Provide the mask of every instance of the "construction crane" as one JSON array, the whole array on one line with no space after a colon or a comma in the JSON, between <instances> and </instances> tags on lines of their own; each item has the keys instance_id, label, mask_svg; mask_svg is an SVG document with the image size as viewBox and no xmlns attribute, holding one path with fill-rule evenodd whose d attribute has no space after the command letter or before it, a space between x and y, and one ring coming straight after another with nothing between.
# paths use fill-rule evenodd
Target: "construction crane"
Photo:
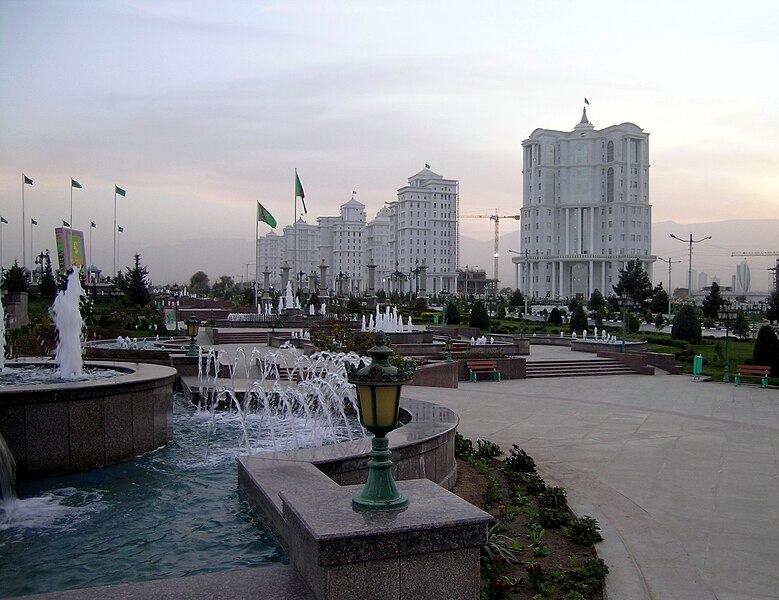
<instances>
[{"instance_id":1,"label":"construction crane","mask_svg":"<svg viewBox=\"0 0 779 600\"><path fill-rule=\"evenodd\" d=\"M742 251L740 252L732 252L730 256L772 256L777 257L776 262L776 266L767 270L774 272L774 290L779 290L779 251Z\"/></svg>"},{"instance_id":2,"label":"construction crane","mask_svg":"<svg viewBox=\"0 0 779 600\"><path fill-rule=\"evenodd\" d=\"M500 219L513 219L519 221L520 219L520 215L499 215L496 207L494 214L486 215L460 215L461 218L487 218L495 222L494 235L494 277L496 289L495 290L497 293L497 287L499 279L498 275L499 267L499 223Z\"/></svg>"}]
</instances>

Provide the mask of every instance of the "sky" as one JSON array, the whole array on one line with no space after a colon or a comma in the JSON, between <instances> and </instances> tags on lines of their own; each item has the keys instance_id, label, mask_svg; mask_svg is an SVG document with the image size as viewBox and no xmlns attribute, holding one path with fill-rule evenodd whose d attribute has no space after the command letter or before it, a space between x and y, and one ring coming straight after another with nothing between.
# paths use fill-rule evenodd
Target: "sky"
<instances>
[{"instance_id":1,"label":"sky","mask_svg":"<svg viewBox=\"0 0 779 600\"><path fill-rule=\"evenodd\" d=\"M589 99L588 116L597 129L628 121L650 133L650 196L654 220L684 223L779 218L779 80L775 75L779 44L779 7L772 1L719 2L503 1L220 2L0 0L0 204L3 265L22 258L22 172L35 181L25 189L26 247L30 244L29 218L39 221L32 229L33 253L54 245L53 229L70 216L70 177L84 186L73 191L73 227L92 233L92 262L111 271L115 183L128 191L117 203L120 265L129 265L133 252L205 238L255 239L255 201L261 201L283 227L293 219L294 172L297 168L306 191L307 221L337 213L355 190L370 219L426 163L442 176L459 180L461 215L518 214L521 203L521 142L537 127L570 131L580 119L584 96ZM461 233L491 245L494 223L484 217L461 221ZM182 261L156 268L169 280L186 281L198 266ZM238 275L253 258L225 253L223 274ZM753 244L747 227L743 250L774 250ZM500 233L518 232L518 222L505 220Z\"/></svg>"}]
</instances>

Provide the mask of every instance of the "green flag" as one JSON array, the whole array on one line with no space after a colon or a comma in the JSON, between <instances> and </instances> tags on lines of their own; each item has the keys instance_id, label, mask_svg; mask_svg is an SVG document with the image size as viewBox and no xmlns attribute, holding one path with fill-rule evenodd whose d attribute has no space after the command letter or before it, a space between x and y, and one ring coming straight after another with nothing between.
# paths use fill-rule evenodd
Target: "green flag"
<instances>
[{"instance_id":1,"label":"green flag","mask_svg":"<svg viewBox=\"0 0 779 600\"><path fill-rule=\"evenodd\" d=\"M24 184L31 185L33 185L33 180L25 175L23 173L23 180Z\"/></svg>"},{"instance_id":2,"label":"green flag","mask_svg":"<svg viewBox=\"0 0 779 600\"><path fill-rule=\"evenodd\" d=\"M305 213L307 214L307 210L304 198L305 198L305 195L303 187L296 170L295 171L295 196L300 197L303 207Z\"/></svg>"},{"instance_id":3,"label":"green flag","mask_svg":"<svg viewBox=\"0 0 779 600\"><path fill-rule=\"evenodd\" d=\"M71 178L71 186L74 188L82 189L82 185L79 182L74 179Z\"/></svg>"},{"instance_id":4,"label":"green flag","mask_svg":"<svg viewBox=\"0 0 779 600\"><path fill-rule=\"evenodd\" d=\"M122 226L118 226L117 229L119 233L125 232L124 231L124 230Z\"/></svg>"},{"instance_id":5,"label":"green flag","mask_svg":"<svg viewBox=\"0 0 779 600\"><path fill-rule=\"evenodd\" d=\"M96 228L97 226L94 222L90 222L90 227L92 228Z\"/></svg>"},{"instance_id":6,"label":"green flag","mask_svg":"<svg viewBox=\"0 0 779 600\"><path fill-rule=\"evenodd\" d=\"M38 224L37 220L31 218L31 225L33 225L37 226Z\"/></svg>"},{"instance_id":7,"label":"green flag","mask_svg":"<svg viewBox=\"0 0 779 600\"><path fill-rule=\"evenodd\" d=\"M67 221L63 220L62 223L63 227L65 227L69 228L72 226Z\"/></svg>"},{"instance_id":8,"label":"green flag","mask_svg":"<svg viewBox=\"0 0 779 600\"><path fill-rule=\"evenodd\" d=\"M425 166L425 168L429 169L431 168L429 164L426 163Z\"/></svg>"},{"instance_id":9,"label":"green flag","mask_svg":"<svg viewBox=\"0 0 779 600\"><path fill-rule=\"evenodd\" d=\"M8 222L4 217L0 216L0 223L4 224L8 224Z\"/></svg>"},{"instance_id":10,"label":"green flag","mask_svg":"<svg viewBox=\"0 0 779 600\"><path fill-rule=\"evenodd\" d=\"M123 189L115 185L115 194L117 194L123 197L127 196L126 195L126 190Z\"/></svg>"},{"instance_id":11,"label":"green flag","mask_svg":"<svg viewBox=\"0 0 779 600\"><path fill-rule=\"evenodd\" d=\"M276 228L277 222L270 212L262 206L262 204L258 202L257 205L257 220L260 222L264 222L273 228Z\"/></svg>"}]
</instances>

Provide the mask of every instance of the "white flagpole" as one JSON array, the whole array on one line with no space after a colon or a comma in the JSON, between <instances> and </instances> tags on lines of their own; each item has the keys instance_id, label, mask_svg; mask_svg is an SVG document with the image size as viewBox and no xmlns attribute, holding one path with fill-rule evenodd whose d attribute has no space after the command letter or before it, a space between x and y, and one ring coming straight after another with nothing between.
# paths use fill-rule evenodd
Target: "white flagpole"
<instances>
[{"instance_id":1,"label":"white flagpole","mask_svg":"<svg viewBox=\"0 0 779 600\"><path fill-rule=\"evenodd\" d=\"M22 172L22 219L23 241L23 264L22 266L26 268L27 264L26 259L26 247L25 224L26 223L25 216L25 203L24 192L25 180L25 176Z\"/></svg>"},{"instance_id":2,"label":"white flagpole","mask_svg":"<svg viewBox=\"0 0 779 600\"><path fill-rule=\"evenodd\" d=\"M69 268L73 266L72 253L72 243L73 221L73 180L71 176L70 189L70 211L69 230L68 249L66 254L67 260L67 267Z\"/></svg>"},{"instance_id":3,"label":"white flagpole","mask_svg":"<svg viewBox=\"0 0 779 600\"><path fill-rule=\"evenodd\" d=\"M255 244L254 248L255 268L255 277L254 294L255 310L259 315L259 308L257 296L257 289L256 285L258 265L257 263L259 230L259 202L257 201L255 209L257 213L255 216ZM248 279L248 273L247 276Z\"/></svg>"},{"instance_id":4,"label":"white flagpole","mask_svg":"<svg viewBox=\"0 0 779 600\"><path fill-rule=\"evenodd\" d=\"M113 267L112 278L116 276L117 272L117 227L116 218L117 210L116 185L115 183L114 200L113 229Z\"/></svg>"},{"instance_id":5,"label":"white flagpole","mask_svg":"<svg viewBox=\"0 0 779 600\"><path fill-rule=\"evenodd\" d=\"M31 219L30 226L31 233L30 238L30 257L31 261L30 274L30 278L32 282L32 278L33 280L32 274L34 262L33 253L33 219Z\"/></svg>"},{"instance_id":6,"label":"white flagpole","mask_svg":"<svg viewBox=\"0 0 779 600\"><path fill-rule=\"evenodd\" d=\"M297 225L296 227L297 217L297 184L298 178L297 171L295 168L294 200L293 203L293 236L294 240L293 263L293 290L295 286L294 283L295 275L297 272L298 248Z\"/></svg>"},{"instance_id":7,"label":"white flagpole","mask_svg":"<svg viewBox=\"0 0 779 600\"><path fill-rule=\"evenodd\" d=\"M89 248L89 254L87 270L87 284L91 283L91 279L92 275L91 268L93 262L92 259L92 232L93 228L90 220L90 225Z\"/></svg>"}]
</instances>

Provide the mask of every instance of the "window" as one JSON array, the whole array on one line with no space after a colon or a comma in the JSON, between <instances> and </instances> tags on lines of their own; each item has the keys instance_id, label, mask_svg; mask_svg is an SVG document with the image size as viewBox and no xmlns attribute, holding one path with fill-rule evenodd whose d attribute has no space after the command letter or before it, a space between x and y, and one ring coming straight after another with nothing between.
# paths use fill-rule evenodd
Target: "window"
<instances>
[{"instance_id":1,"label":"window","mask_svg":"<svg viewBox=\"0 0 779 600\"><path fill-rule=\"evenodd\" d=\"M607 145L607 161L611 163L614 159L614 145L613 141L609 141Z\"/></svg>"}]
</instances>

